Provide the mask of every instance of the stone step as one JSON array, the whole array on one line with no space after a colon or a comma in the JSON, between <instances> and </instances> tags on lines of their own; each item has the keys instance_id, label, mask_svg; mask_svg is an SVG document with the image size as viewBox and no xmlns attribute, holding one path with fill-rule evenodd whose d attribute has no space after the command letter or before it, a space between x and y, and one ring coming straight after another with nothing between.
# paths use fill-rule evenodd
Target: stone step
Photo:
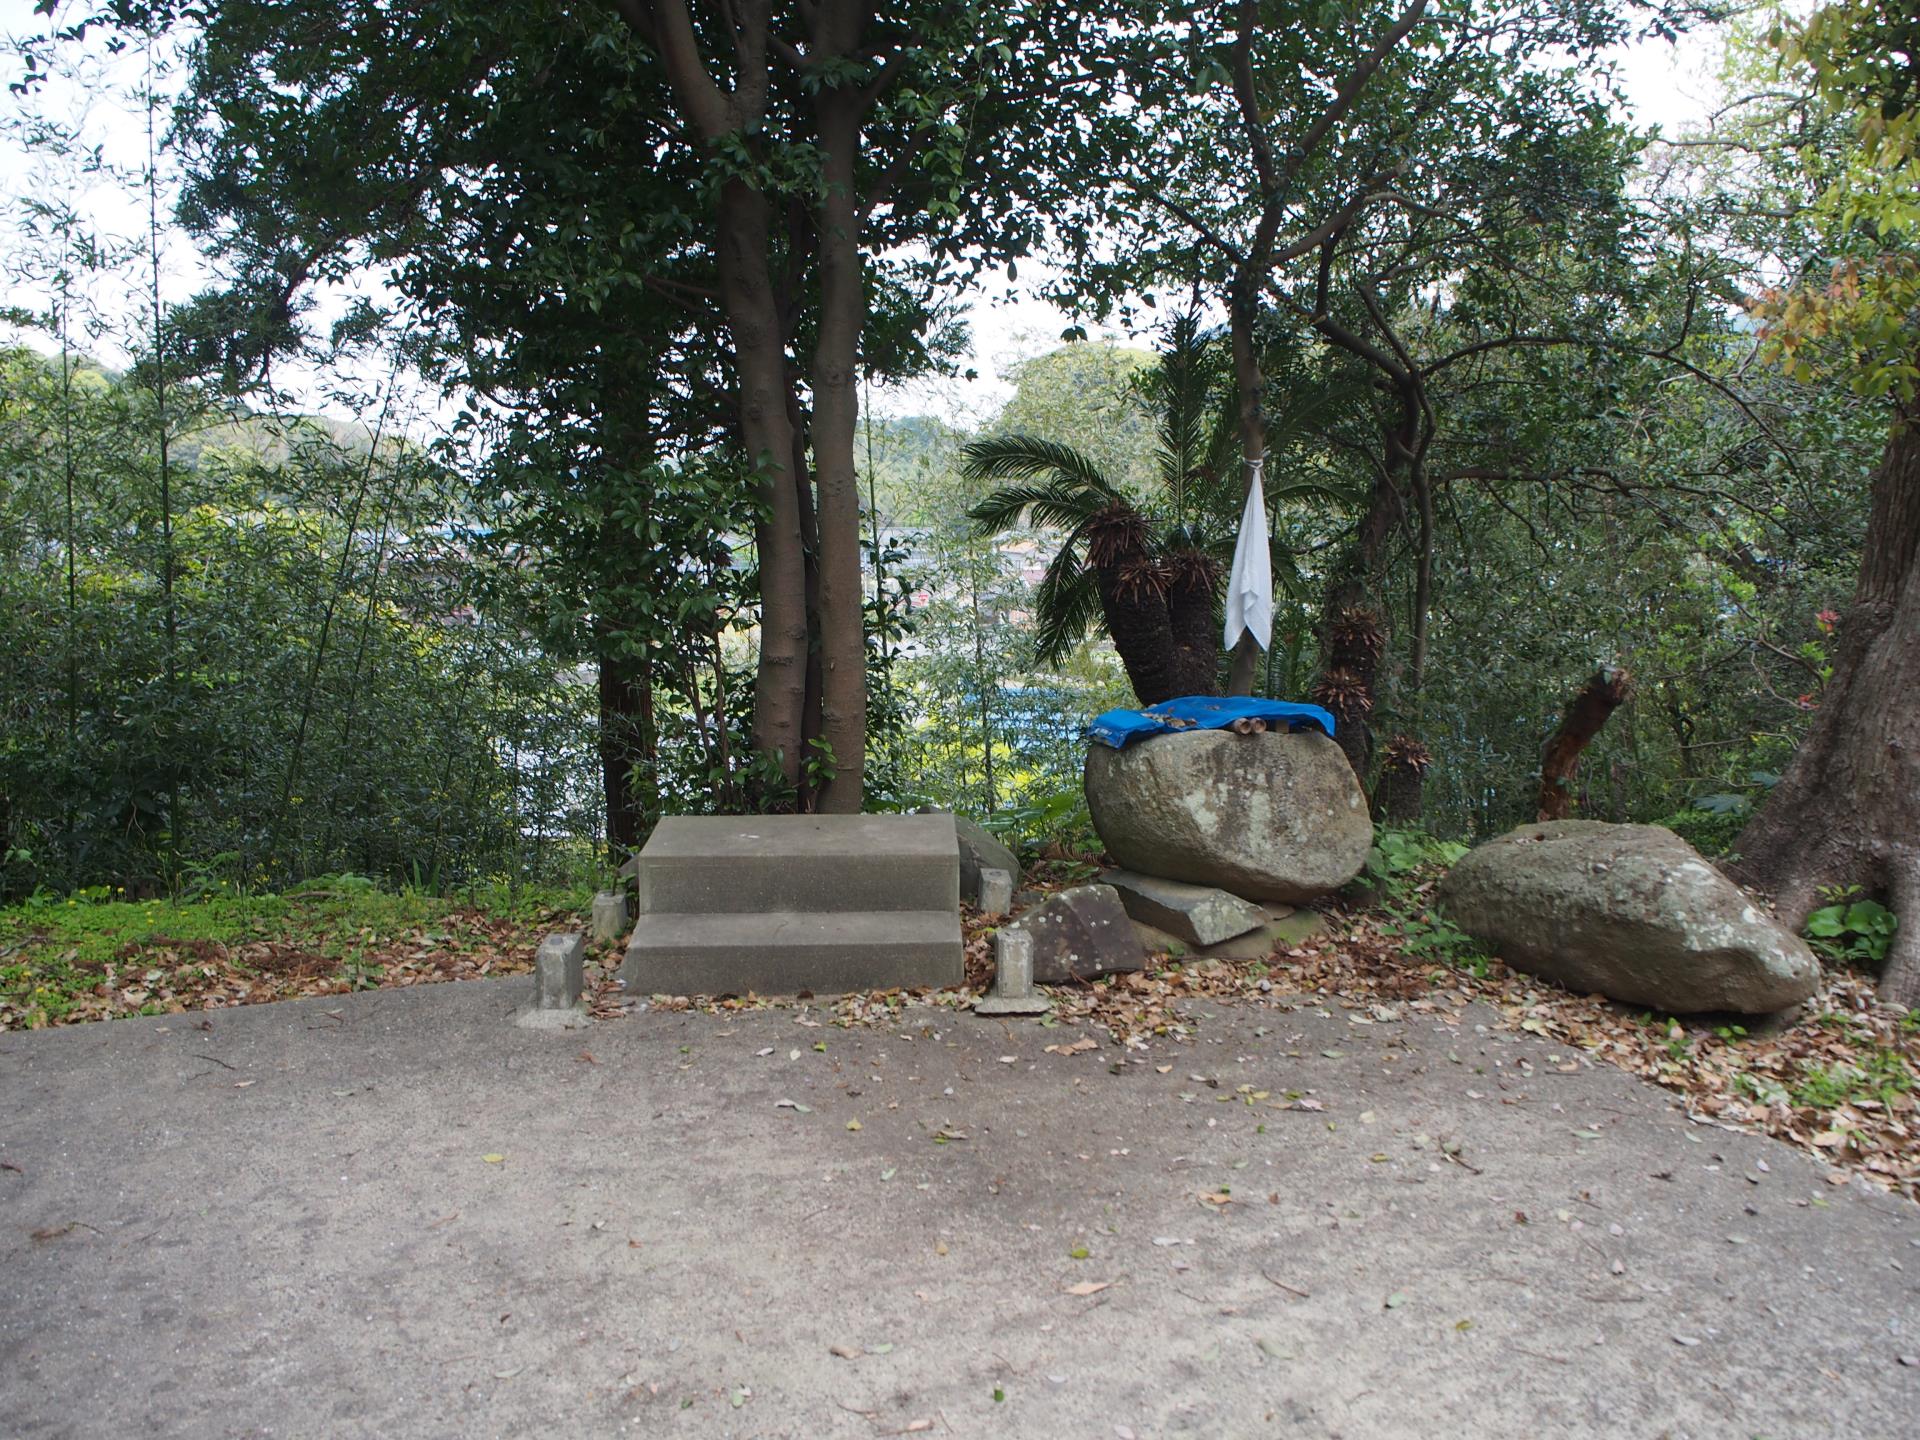
<instances>
[{"instance_id":1,"label":"stone step","mask_svg":"<svg viewBox=\"0 0 1920 1440\"><path fill-rule=\"evenodd\" d=\"M952 815L886 815L670 817L660 822L641 855L637 874L640 911L671 914L745 914L763 912L957 911L959 892L959 848Z\"/></svg>"},{"instance_id":2,"label":"stone step","mask_svg":"<svg viewBox=\"0 0 1920 1440\"><path fill-rule=\"evenodd\" d=\"M654 911L639 917L620 973L628 995L788 995L805 991L824 996L881 989L959 986L964 976L962 933L956 910L920 910L692 914Z\"/></svg>"}]
</instances>

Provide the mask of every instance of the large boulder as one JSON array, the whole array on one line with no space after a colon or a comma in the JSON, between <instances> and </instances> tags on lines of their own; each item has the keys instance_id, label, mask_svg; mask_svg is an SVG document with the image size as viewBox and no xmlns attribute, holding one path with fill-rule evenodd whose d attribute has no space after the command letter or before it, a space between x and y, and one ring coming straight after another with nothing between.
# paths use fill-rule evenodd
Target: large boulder
<instances>
[{"instance_id":1,"label":"large boulder","mask_svg":"<svg viewBox=\"0 0 1920 1440\"><path fill-rule=\"evenodd\" d=\"M1152 737L1118 750L1097 742L1089 747L1084 785L1094 826L1106 848L1121 867L1144 874L1222 889L1250 899L1302 902L1334 891L1357 874L1366 860L1373 834L1364 795L1342 751L1318 730L1241 735L1228 730L1197 730Z\"/></svg>"},{"instance_id":2,"label":"large boulder","mask_svg":"<svg viewBox=\"0 0 1920 1440\"><path fill-rule=\"evenodd\" d=\"M1074 979L1086 980L1109 974L1139 971L1145 967L1147 955L1115 888L1104 884L1088 884L1062 890L1025 915L1012 928L1028 932L1033 938L1033 978L1036 983L1059 984Z\"/></svg>"},{"instance_id":3,"label":"large boulder","mask_svg":"<svg viewBox=\"0 0 1920 1440\"><path fill-rule=\"evenodd\" d=\"M1819 981L1819 965L1805 943L1781 928L1676 834L1662 827L1567 820L1526 825L1471 852L1454 865L1436 892L1436 902L1454 923L1509 964L1575 989L1673 1014L1719 1011L1758 1014L1781 1010L1809 997Z\"/></svg>"}]
</instances>

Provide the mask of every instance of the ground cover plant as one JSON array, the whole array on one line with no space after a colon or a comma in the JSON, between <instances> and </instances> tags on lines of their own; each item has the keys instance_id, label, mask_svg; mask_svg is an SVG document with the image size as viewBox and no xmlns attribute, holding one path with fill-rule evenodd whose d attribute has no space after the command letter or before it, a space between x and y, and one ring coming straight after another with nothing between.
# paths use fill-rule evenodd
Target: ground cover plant
<instances>
[{"instance_id":1,"label":"ground cover plant","mask_svg":"<svg viewBox=\"0 0 1920 1440\"><path fill-rule=\"evenodd\" d=\"M481 885L455 896L383 889L361 875L326 875L289 892L135 899L100 889L62 898L40 897L0 910L0 1029L19 1029L194 1010L372 988L519 973L530 968L532 951L546 931L577 916L588 896L579 890Z\"/></svg>"}]
</instances>

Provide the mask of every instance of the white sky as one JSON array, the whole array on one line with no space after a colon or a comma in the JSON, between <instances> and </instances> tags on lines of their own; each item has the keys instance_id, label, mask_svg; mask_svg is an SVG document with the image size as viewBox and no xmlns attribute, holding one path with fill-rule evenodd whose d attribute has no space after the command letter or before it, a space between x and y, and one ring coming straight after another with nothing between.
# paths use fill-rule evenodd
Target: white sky
<instances>
[{"instance_id":1,"label":"white sky","mask_svg":"<svg viewBox=\"0 0 1920 1440\"><path fill-rule=\"evenodd\" d=\"M975 379L931 380L872 394L872 405L878 414L936 413L961 424L988 420L1013 393L1007 374L1015 363L1054 347L1071 319L1029 292L1036 275L1030 269L1019 286L1010 286L1002 274L990 275L970 307ZM1706 117L1717 89L1718 37L1709 31L1672 45L1657 40L1619 49L1615 56L1635 119L1673 133ZM26 152L18 126L20 101L0 93L0 190L7 198L0 238L0 303L38 309L45 304L45 287L16 274L26 251L14 241L14 222L21 200L51 191L58 183L45 161ZM98 101L84 120L87 132L113 164L136 173L145 162L144 119L131 102L125 109ZM122 237L139 236L145 223L144 207L111 183L97 182L82 192L80 209L89 223ZM173 235L166 246L164 292L170 300L183 299L204 283L204 272L185 237ZM45 22L33 13L32 0L0 0L0 34L11 39L41 32ZM283 376L305 408L338 415L342 408L320 375ZM111 363L124 358L124 349L107 333L84 346ZM80 103L76 87L49 89L45 106L70 111ZM137 58L122 63L113 78L124 87L136 86L142 73ZM7 81L18 72L18 62L0 55ZM111 296L101 296L103 311L125 311ZM1107 338L1146 342L1108 328Z\"/></svg>"}]
</instances>

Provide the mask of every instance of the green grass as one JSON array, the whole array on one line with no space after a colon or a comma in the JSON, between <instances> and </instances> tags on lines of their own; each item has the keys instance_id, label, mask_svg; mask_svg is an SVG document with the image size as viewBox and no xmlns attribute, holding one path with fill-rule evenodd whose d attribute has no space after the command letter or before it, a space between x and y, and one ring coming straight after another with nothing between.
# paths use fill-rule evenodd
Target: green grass
<instances>
[{"instance_id":1,"label":"green grass","mask_svg":"<svg viewBox=\"0 0 1920 1440\"><path fill-rule=\"evenodd\" d=\"M557 911L584 912L590 903L591 887L516 887L484 885L445 896L412 889L388 891L357 875L322 877L288 892L260 894L219 893L190 898L125 899L101 888L62 898L36 897L0 911L0 1000L13 1002L15 1023L48 1024L68 1019L112 967L128 972L150 963L176 970L215 960L215 945L229 951L260 940L295 948L360 983L377 983L380 952L390 944L427 942L455 953L489 940L488 921L530 926ZM126 1013L150 1013L165 1006L144 1006Z\"/></svg>"}]
</instances>

